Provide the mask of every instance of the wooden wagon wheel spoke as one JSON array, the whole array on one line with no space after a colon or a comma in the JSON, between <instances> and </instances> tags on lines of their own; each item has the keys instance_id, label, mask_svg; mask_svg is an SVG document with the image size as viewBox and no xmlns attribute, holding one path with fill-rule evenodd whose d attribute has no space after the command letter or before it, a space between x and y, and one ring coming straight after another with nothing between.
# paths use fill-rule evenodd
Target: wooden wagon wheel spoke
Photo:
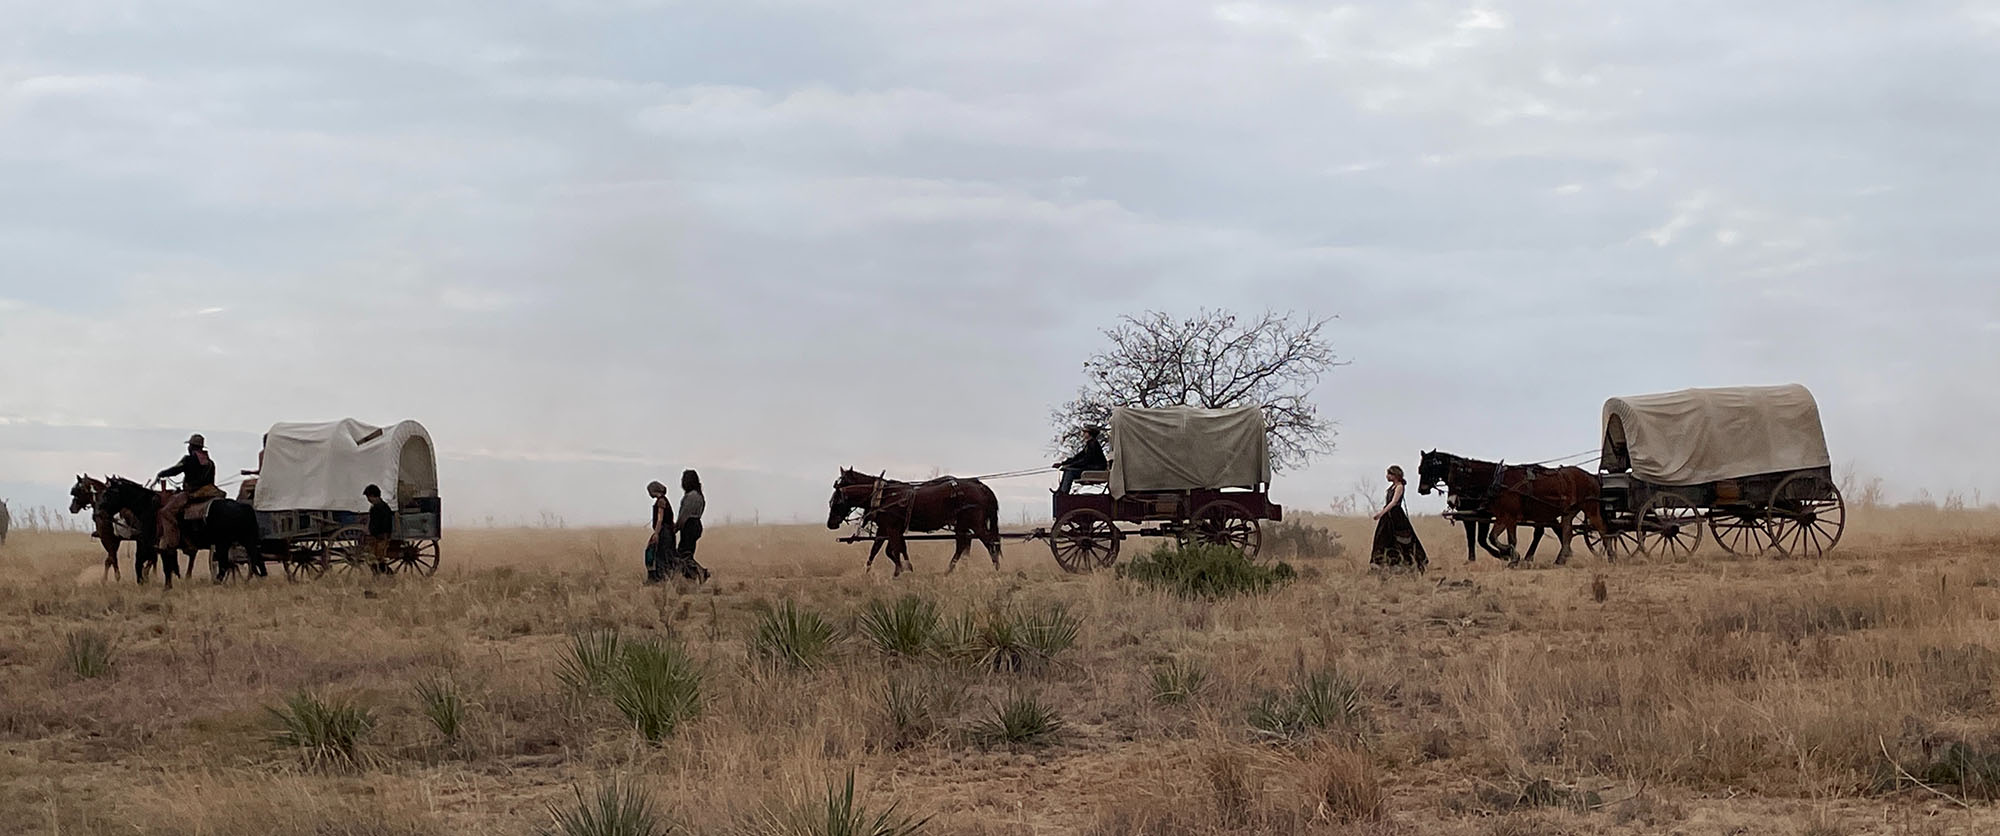
<instances>
[{"instance_id":1,"label":"wooden wagon wheel spoke","mask_svg":"<svg viewBox=\"0 0 2000 836\"><path fill-rule=\"evenodd\" d=\"M366 530L359 526L345 526L330 534L325 543L326 564L344 574L353 575L374 571L365 544Z\"/></svg>"},{"instance_id":2,"label":"wooden wagon wheel spoke","mask_svg":"<svg viewBox=\"0 0 2000 836\"><path fill-rule=\"evenodd\" d=\"M1729 553L1742 556L1753 556L1761 554L1772 547L1772 540L1762 510L1746 508L1717 509L1708 518L1710 532L1719 546Z\"/></svg>"},{"instance_id":3,"label":"wooden wagon wheel spoke","mask_svg":"<svg viewBox=\"0 0 2000 836\"><path fill-rule=\"evenodd\" d=\"M1049 536L1050 547L1057 562L1066 572L1081 573L1114 565L1119 548L1121 536L1115 524L1107 515L1093 509L1084 508L1068 512L1057 521Z\"/></svg>"},{"instance_id":4,"label":"wooden wagon wheel spoke","mask_svg":"<svg viewBox=\"0 0 2000 836\"><path fill-rule=\"evenodd\" d=\"M1606 556L1603 550L1603 534L1590 525L1588 515L1580 511L1574 514L1569 521L1572 531L1583 540L1584 548L1593 555Z\"/></svg>"},{"instance_id":5,"label":"wooden wagon wheel spoke","mask_svg":"<svg viewBox=\"0 0 2000 836\"><path fill-rule=\"evenodd\" d=\"M1845 526L1845 504L1839 490L1824 477L1813 473L1798 473L1786 478L1773 492L1765 522L1771 541L1783 554L1819 557L1832 550L1842 538Z\"/></svg>"},{"instance_id":6,"label":"wooden wagon wheel spoke","mask_svg":"<svg viewBox=\"0 0 2000 836\"><path fill-rule=\"evenodd\" d=\"M1662 556L1679 560L1690 556L1701 546L1703 514L1686 499L1678 494L1662 492L1655 495L1638 516L1636 523L1637 551L1642 554Z\"/></svg>"},{"instance_id":7,"label":"wooden wagon wheel spoke","mask_svg":"<svg viewBox=\"0 0 2000 836\"><path fill-rule=\"evenodd\" d=\"M1255 557L1261 545L1261 526L1243 505L1231 500L1216 500L1196 511L1192 520L1192 536L1197 542L1237 549L1247 557Z\"/></svg>"}]
</instances>

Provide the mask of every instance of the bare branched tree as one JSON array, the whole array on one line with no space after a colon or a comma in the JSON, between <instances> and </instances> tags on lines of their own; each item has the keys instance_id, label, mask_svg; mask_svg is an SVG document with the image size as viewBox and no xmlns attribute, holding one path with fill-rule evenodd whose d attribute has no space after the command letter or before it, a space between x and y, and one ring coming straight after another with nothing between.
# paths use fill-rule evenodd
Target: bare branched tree
<instances>
[{"instance_id":1,"label":"bare branched tree","mask_svg":"<svg viewBox=\"0 0 2000 836\"><path fill-rule=\"evenodd\" d=\"M1265 413L1274 470L1304 464L1311 456L1332 450L1334 430L1310 399L1313 389L1327 370L1342 364L1322 335L1328 320L1268 312L1246 320L1231 312L1204 310L1182 319L1158 311L1122 318L1118 325L1103 332L1110 345L1083 362L1086 382L1075 398L1051 410L1056 433L1051 445L1059 452L1071 450L1081 441L1081 427L1087 424L1106 425L1113 408L1189 406L1212 408L1259 406Z\"/></svg>"}]
</instances>

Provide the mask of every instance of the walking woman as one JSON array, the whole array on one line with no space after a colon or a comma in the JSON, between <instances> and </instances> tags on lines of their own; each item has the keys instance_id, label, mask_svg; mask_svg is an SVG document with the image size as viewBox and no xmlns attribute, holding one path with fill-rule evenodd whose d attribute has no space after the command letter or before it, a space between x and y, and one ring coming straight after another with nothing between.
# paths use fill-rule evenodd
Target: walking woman
<instances>
[{"instance_id":1,"label":"walking woman","mask_svg":"<svg viewBox=\"0 0 2000 836\"><path fill-rule=\"evenodd\" d=\"M645 552L646 583L657 583L662 580L671 561L674 547L674 510L667 496L667 487L659 481L651 481L647 487L648 493L653 499L650 527L651 531Z\"/></svg>"},{"instance_id":2,"label":"walking woman","mask_svg":"<svg viewBox=\"0 0 2000 836\"><path fill-rule=\"evenodd\" d=\"M703 531L701 517L705 509L705 499L699 477L695 470L689 469L682 472L681 483L684 494L675 528L679 531L678 557L681 562L680 568L684 576L691 580L706 581L711 574L694 559L697 543Z\"/></svg>"},{"instance_id":3,"label":"walking woman","mask_svg":"<svg viewBox=\"0 0 2000 836\"><path fill-rule=\"evenodd\" d=\"M1427 566L1427 555L1403 506L1406 489L1404 473L1400 466L1392 465L1387 472L1389 485L1383 509L1372 516L1378 523L1371 550L1371 564L1392 568L1413 568L1421 573Z\"/></svg>"}]
</instances>

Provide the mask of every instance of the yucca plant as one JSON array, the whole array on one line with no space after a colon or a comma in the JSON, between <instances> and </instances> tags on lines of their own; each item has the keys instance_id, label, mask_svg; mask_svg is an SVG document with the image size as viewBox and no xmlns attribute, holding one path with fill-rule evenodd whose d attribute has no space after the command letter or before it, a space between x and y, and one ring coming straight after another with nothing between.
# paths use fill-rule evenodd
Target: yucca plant
<instances>
[{"instance_id":1,"label":"yucca plant","mask_svg":"<svg viewBox=\"0 0 2000 836\"><path fill-rule=\"evenodd\" d=\"M1057 711L1032 694L1015 694L1003 703L994 706L992 716L979 721L972 726L971 733L976 740L990 744L1043 745L1051 742L1066 730L1066 723Z\"/></svg>"},{"instance_id":2,"label":"yucca plant","mask_svg":"<svg viewBox=\"0 0 2000 836\"><path fill-rule=\"evenodd\" d=\"M1042 607L1017 614L1014 619L1023 641L1042 661L1053 660L1056 656L1073 648L1081 636L1082 619L1072 614L1060 603L1052 603Z\"/></svg>"},{"instance_id":3,"label":"yucca plant","mask_svg":"<svg viewBox=\"0 0 2000 836\"><path fill-rule=\"evenodd\" d=\"M872 600L864 606L859 619L862 634L881 652L895 656L915 657L931 651L942 627L938 606L933 602L914 595L905 595L892 602Z\"/></svg>"},{"instance_id":4,"label":"yucca plant","mask_svg":"<svg viewBox=\"0 0 2000 836\"><path fill-rule=\"evenodd\" d=\"M682 830L661 813L651 796L634 784L614 778L586 796L580 788L574 789L575 801L567 806L548 805L552 823L540 831L545 836L667 836Z\"/></svg>"},{"instance_id":5,"label":"yucca plant","mask_svg":"<svg viewBox=\"0 0 2000 836\"><path fill-rule=\"evenodd\" d=\"M850 770L842 786L828 785L824 797L810 796L790 799L768 805L750 821L745 830L749 836L920 836L925 833L930 817L918 818L898 813L896 803L874 812L856 799L854 772Z\"/></svg>"},{"instance_id":6,"label":"yucca plant","mask_svg":"<svg viewBox=\"0 0 2000 836\"><path fill-rule=\"evenodd\" d=\"M1163 704L1176 704L1186 702L1198 696L1206 687L1208 676L1206 669L1193 660L1173 659L1154 667L1151 672L1152 697L1155 702Z\"/></svg>"},{"instance_id":7,"label":"yucca plant","mask_svg":"<svg viewBox=\"0 0 2000 836\"><path fill-rule=\"evenodd\" d=\"M611 702L647 741L657 742L674 733L680 725L700 713L702 675L684 648L651 640L635 640L624 643L619 664L608 686Z\"/></svg>"},{"instance_id":8,"label":"yucca plant","mask_svg":"<svg viewBox=\"0 0 2000 836\"><path fill-rule=\"evenodd\" d=\"M799 669L813 669L825 663L839 639L839 633L833 624L817 613L800 608L788 598L777 606L764 612L749 643L752 653L761 659Z\"/></svg>"},{"instance_id":9,"label":"yucca plant","mask_svg":"<svg viewBox=\"0 0 2000 836\"><path fill-rule=\"evenodd\" d=\"M309 767L320 768L358 768L367 764L361 746L377 721L369 709L341 700L331 700L303 691L288 698L282 706L266 708L278 727L273 739L279 745L299 751Z\"/></svg>"},{"instance_id":10,"label":"yucca plant","mask_svg":"<svg viewBox=\"0 0 2000 836\"><path fill-rule=\"evenodd\" d=\"M615 628L570 633L568 643L559 654L556 676L570 693L579 696L604 693L621 665L623 639Z\"/></svg>"},{"instance_id":11,"label":"yucca plant","mask_svg":"<svg viewBox=\"0 0 2000 836\"><path fill-rule=\"evenodd\" d=\"M1368 732L1369 721L1359 683L1332 670L1308 674L1298 674L1283 692L1263 694L1249 709L1249 722L1253 729L1269 737L1297 741L1329 730L1358 740Z\"/></svg>"},{"instance_id":12,"label":"yucca plant","mask_svg":"<svg viewBox=\"0 0 2000 836\"><path fill-rule=\"evenodd\" d=\"M459 742L464 726L466 703L456 682L447 675L437 675L417 682L414 689L423 714L447 745L455 745Z\"/></svg>"},{"instance_id":13,"label":"yucca plant","mask_svg":"<svg viewBox=\"0 0 2000 836\"><path fill-rule=\"evenodd\" d=\"M115 664L113 643L110 637L99 631L88 629L69 632L66 636L64 658L65 667L77 680L87 680L106 676L113 671Z\"/></svg>"}]
</instances>

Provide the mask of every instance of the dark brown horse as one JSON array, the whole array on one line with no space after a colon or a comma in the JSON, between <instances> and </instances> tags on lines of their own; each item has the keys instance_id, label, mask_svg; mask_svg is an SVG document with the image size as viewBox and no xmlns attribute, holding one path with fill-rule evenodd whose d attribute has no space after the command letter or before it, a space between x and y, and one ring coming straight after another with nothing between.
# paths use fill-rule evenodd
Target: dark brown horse
<instances>
[{"instance_id":1,"label":"dark brown horse","mask_svg":"<svg viewBox=\"0 0 2000 836\"><path fill-rule=\"evenodd\" d=\"M873 523L878 537L869 555L869 568L885 543L897 577L905 570L908 557L906 532L931 532L949 528L956 534L956 547L946 573L954 570L958 561L968 552L975 537L987 547L995 569L999 568L1001 545L998 530L998 499L991 489L977 480L944 476L918 484L880 478L843 468L836 480L829 506L828 529L838 529L859 509L864 523Z\"/></svg>"},{"instance_id":2,"label":"dark brown horse","mask_svg":"<svg viewBox=\"0 0 2000 836\"><path fill-rule=\"evenodd\" d=\"M1600 532L1605 530L1599 499L1599 483L1595 476L1577 467L1548 468L1536 465L1509 465L1466 458L1433 450L1423 454L1418 476L1420 494L1441 484L1453 496L1484 497L1487 511L1493 516L1492 531L1504 531L1508 539L1504 549L1491 542L1488 548L1511 562L1518 562L1516 528L1522 524L1555 528L1561 548L1555 564L1566 564L1572 553L1570 542L1574 532L1571 521L1578 512L1583 512L1587 525ZM1614 558L1607 546L1607 558Z\"/></svg>"},{"instance_id":3,"label":"dark brown horse","mask_svg":"<svg viewBox=\"0 0 2000 836\"><path fill-rule=\"evenodd\" d=\"M105 552L104 576L109 579L119 579L118 556L121 544L126 538L135 540L141 528L130 511L115 517L101 508L101 496L106 484L102 481L80 474L70 493L72 500L69 513L76 514L87 508L92 510L92 537L99 540ZM122 523L126 533L133 534L131 538L121 537L118 523Z\"/></svg>"}]
</instances>

